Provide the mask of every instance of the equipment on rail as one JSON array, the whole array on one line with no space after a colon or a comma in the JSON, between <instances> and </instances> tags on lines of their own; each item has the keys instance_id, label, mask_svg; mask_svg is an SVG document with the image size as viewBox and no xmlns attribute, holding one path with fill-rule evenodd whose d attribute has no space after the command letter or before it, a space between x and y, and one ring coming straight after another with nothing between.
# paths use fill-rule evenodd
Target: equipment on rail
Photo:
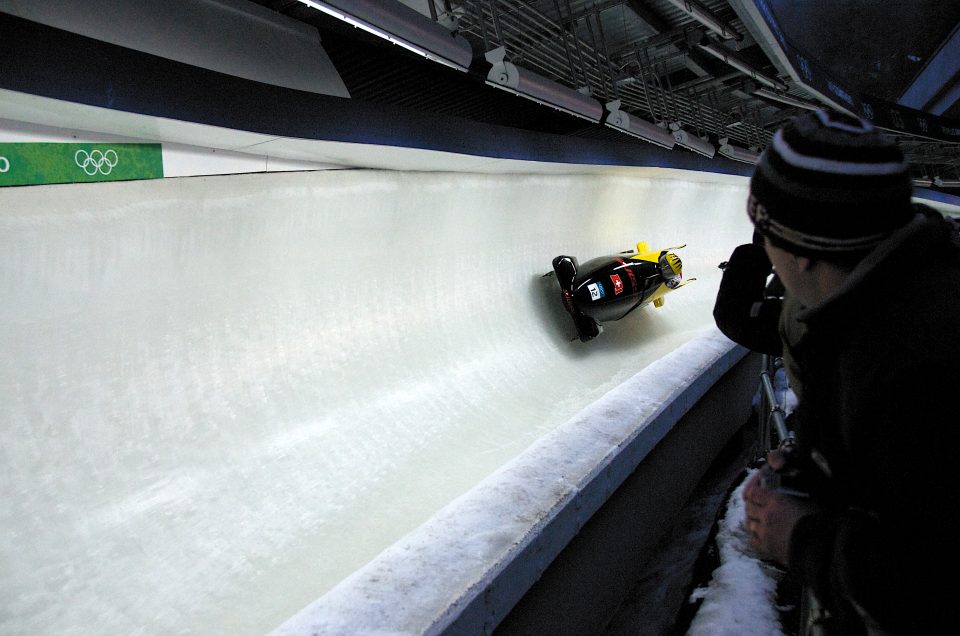
<instances>
[{"instance_id":1,"label":"equipment on rail","mask_svg":"<svg viewBox=\"0 0 960 636\"><path fill-rule=\"evenodd\" d=\"M682 264L680 258L669 250L681 249L686 244L652 251L646 243L638 242L635 250L628 250L616 255L598 257L580 264L575 257L562 255L552 259L553 271L544 276L556 276L560 286L563 304L573 320L579 338L583 343L592 339L602 332L602 323L619 320L636 309L652 302L655 307L662 307L665 294L697 279L682 280Z\"/></svg>"}]
</instances>

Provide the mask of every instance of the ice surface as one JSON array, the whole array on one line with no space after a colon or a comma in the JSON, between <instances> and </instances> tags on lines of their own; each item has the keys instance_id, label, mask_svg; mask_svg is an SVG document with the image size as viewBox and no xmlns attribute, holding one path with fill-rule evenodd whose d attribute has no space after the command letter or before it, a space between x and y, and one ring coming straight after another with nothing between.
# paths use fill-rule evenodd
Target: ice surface
<instances>
[{"instance_id":1,"label":"ice surface","mask_svg":"<svg viewBox=\"0 0 960 636\"><path fill-rule=\"evenodd\" d=\"M721 260L749 236L744 179L687 180L674 173L558 176L341 171L162 180L151 182L20 188L0 190L0 424L2 432L0 633L261 633L275 627L543 436L652 362L710 328ZM540 277L561 252L585 259L630 248L641 239L656 247L683 243L684 274L699 281L668 296L664 308L639 310L588 344L577 343L552 279Z\"/></svg>"},{"instance_id":2,"label":"ice surface","mask_svg":"<svg viewBox=\"0 0 960 636\"><path fill-rule=\"evenodd\" d=\"M580 411L566 423L544 434L522 453L397 542L273 632L272 636L302 636L312 634L441 634L477 598L509 598L510 589L533 583L535 567L545 567L575 531L556 519L573 509L581 522L591 516L604 497L619 486L616 474L626 475L636 464L624 470L622 455L638 458L638 448L653 448L669 430L658 417L675 408L679 398L702 374L721 375L745 352L714 328L663 356ZM492 601L483 611L494 613L509 601ZM504 573L517 560L526 564ZM466 627L457 624L452 632L463 631Z\"/></svg>"}]
</instances>

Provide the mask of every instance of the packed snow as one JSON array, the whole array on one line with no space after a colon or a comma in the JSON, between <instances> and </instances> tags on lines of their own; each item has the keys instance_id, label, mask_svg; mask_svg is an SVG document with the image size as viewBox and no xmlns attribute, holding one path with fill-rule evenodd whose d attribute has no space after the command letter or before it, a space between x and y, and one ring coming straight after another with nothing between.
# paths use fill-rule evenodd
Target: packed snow
<instances>
[{"instance_id":1,"label":"packed snow","mask_svg":"<svg viewBox=\"0 0 960 636\"><path fill-rule=\"evenodd\" d=\"M732 493L727 503L726 511L720 522L716 538L721 563L714 572L708 585L694 591L690 601L701 600L702 604L688 630L689 636L776 636L782 633L777 605L777 586L782 576L782 570L759 559L749 546L745 520L745 510L742 494L746 479Z\"/></svg>"}]
</instances>

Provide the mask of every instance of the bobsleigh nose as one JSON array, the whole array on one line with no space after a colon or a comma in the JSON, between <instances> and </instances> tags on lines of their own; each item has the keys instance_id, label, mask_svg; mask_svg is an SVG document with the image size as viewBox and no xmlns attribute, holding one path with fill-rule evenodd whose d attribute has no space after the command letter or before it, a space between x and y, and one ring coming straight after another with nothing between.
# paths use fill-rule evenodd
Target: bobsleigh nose
<instances>
[{"instance_id":1,"label":"bobsleigh nose","mask_svg":"<svg viewBox=\"0 0 960 636\"><path fill-rule=\"evenodd\" d=\"M554 258L552 262L553 268L562 289L572 291L575 278L577 274L578 264L575 257L561 255Z\"/></svg>"}]
</instances>

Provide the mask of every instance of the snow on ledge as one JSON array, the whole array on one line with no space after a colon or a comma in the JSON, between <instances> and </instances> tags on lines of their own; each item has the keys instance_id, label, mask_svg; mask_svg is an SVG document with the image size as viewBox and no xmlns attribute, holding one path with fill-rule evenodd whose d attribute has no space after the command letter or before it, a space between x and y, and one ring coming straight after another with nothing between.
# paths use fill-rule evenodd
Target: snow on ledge
<instances>
[{"instance_id":1,"label":"snow on ledge","mask_svg":"<svg viewBox=\"0 0 960 636\"><path fill-rule=\"evenodd\" d=\"M526 451L443 509L276 629L272 636L343 633L358 634L438 634L452 624L471 625L474 632L489 632L529 588L559 552L692 405L747 352L713 328L637 373L531 446Z\"/></svg>"}]
</instances>

